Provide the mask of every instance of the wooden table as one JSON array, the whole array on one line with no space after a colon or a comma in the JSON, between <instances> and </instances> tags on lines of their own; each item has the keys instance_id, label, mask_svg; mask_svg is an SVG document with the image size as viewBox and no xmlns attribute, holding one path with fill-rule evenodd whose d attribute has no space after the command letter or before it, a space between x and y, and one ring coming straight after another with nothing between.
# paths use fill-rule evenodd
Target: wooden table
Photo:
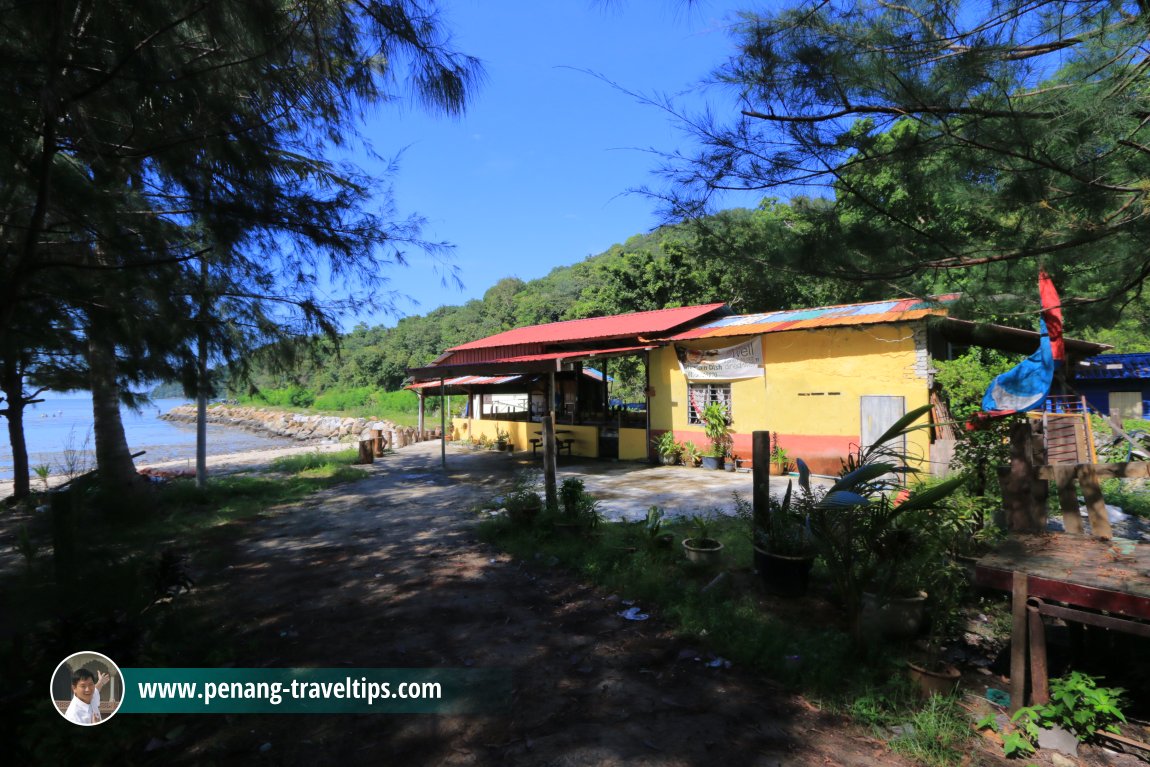
<instances>
[{"instance_id":1,"label":"wooden table","mask_svg":"<svg viewBox=\"0 0 1150 767\"><path fill-rule=\"evenodd\" d=\"M1013 535L993 552L976 561L975 584L1013 593L1013 616L1011 674L1011 709L1016 710L1024 704L1028 651L1033 703L1045 703L1048 699L1044 615L1150 638L1150 612L1150 545L1139 544L1131 557L1121 557L1109 542L1069 534Z\"/></svg>"}]
</instances>

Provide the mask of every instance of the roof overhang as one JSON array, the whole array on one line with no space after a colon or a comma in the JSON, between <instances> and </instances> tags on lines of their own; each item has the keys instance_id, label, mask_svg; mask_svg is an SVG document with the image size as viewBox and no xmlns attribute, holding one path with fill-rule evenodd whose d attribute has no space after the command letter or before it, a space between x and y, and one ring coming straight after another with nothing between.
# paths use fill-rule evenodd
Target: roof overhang
<instances>
[{"instance_id":1,"label":"roof overhang","mask_svg":"<svg viewBox=\"0 0 1150 767\"><path fill-rule=\"evenodd\" d=\"M448 364L408 369L407 374L417 381L436 381L463 376L505 376L557 372L570 369L576 363L592 360L628 356L654 349L657 345L643 345L604 349L593 349L571 350L499 359L482 362L454 365Z\"/></svg>"},{"instance_id":2,"label":"roof overhang","mask_svg":"<svg viewBox=\"0 0 1150 767\"><path fill-rule=\"evenodd\" d=\"M980 323L948 317L942 317L932 321L932 327L938 328L945 339L954 342L1028 355L1033 353L1038 347L1040 335L1037 331L1022 329L987 323ZM1064 337L1068 358L1079 359L1099 354L1114 347L1109 345L1085 341L1068 337Z\"/></svg>"}]
</instances>

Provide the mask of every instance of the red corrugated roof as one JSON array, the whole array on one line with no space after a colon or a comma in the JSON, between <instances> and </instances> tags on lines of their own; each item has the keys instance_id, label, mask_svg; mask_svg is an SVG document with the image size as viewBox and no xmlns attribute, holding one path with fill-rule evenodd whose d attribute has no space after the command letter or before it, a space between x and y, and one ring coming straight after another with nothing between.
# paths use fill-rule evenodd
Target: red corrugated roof
<instances>
[{"instance_id":1,"label":"red corrugated roof","mask_svg":"<svg viewBox=\"0 0 1150 767\"><path fill-rule=\"evenodd\" d=\"M961 294L954 293L927 299L906 299L770 312L759 314L725 317L672 336L668 340L676 341L705 338L755 335L765 333L836 326L870 324L915 320L932 315L943 315L947 313L946 305L957 301Z\"/></svg>"},{"instance_id":2,"label":"red corrugated roof","mask_svg":"<svg viewBox=\"0 0 1150 767\"><path fill-rule=\"evenodd\" d=\"M570 343L600 339L661 335L672 331L684 324L698 320L723 307L722 303L709 304L567 321L517 328L454 347L448 351L455 351L527 344Z\"/></svg>"}]
</instances>

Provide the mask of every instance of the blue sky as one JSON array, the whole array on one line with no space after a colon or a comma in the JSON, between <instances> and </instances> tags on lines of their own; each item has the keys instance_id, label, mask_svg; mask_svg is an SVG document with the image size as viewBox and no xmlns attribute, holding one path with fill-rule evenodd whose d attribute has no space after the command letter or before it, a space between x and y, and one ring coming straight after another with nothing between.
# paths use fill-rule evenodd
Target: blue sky
<instances>
[{"instance_id":1,"label":"blue sky","mask_svg":"<svg viewBox=\"0 0 1150 767\"><path fill-rule=\"evenodd\" d=\"M660 161L647 150L690 149L690 139L660 110L641 102L589 73L593 72L629 90L649 96L672 95L685 104L702 105L702 81L734 51L728 28L736 10L747 4L720 0L687 3L682 0L450 0L443 9L457 48L483 60L487 76L465 117L431 117L414 108L393 104L370 116L364 131L376 152L387 158L399 154L399 170L392 180L399 211L426 217L425 239L451 242L464 290L443 286L431 263L419 257L392 274L391 287L419 302L399 304L407 314L423 314L438 306L478 298L501 277L538 278L557 266L574 263L658 225L654 201L626 190L659 182L651 173ZM707 98L719 113L738 109L729 94L715 89ZM379 315L362 318L370 324L394 324L395 317ZM753 206L756 198L731 202ZM381 165L360 161L369 171Z\"/></svg>"}]
</instances>

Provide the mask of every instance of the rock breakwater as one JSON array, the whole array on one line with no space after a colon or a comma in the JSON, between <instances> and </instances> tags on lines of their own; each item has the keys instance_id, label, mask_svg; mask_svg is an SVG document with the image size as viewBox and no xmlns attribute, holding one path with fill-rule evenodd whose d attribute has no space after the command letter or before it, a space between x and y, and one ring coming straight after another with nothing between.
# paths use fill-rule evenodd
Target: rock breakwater
<instances>
[{"instance_id":1,"label":"rock breakwater","mask_svg":"<svg viewBox=\"0 0 1150 767\"><path fill-rule=\"evenodd\" d=\"M207 408L207 419L209 423L239 428L266 436L291 438L302 442L343 443L355 444L362 440L382 438L388 447L400 447L416 442L439 437L438 431L419 433L413 428L399 426L388 420L302 414L256 407L225 405L214 405ZM159 417L164 420L191 423L196 421L196 405L180 405Z\"/></svg>"}]
</instances>

